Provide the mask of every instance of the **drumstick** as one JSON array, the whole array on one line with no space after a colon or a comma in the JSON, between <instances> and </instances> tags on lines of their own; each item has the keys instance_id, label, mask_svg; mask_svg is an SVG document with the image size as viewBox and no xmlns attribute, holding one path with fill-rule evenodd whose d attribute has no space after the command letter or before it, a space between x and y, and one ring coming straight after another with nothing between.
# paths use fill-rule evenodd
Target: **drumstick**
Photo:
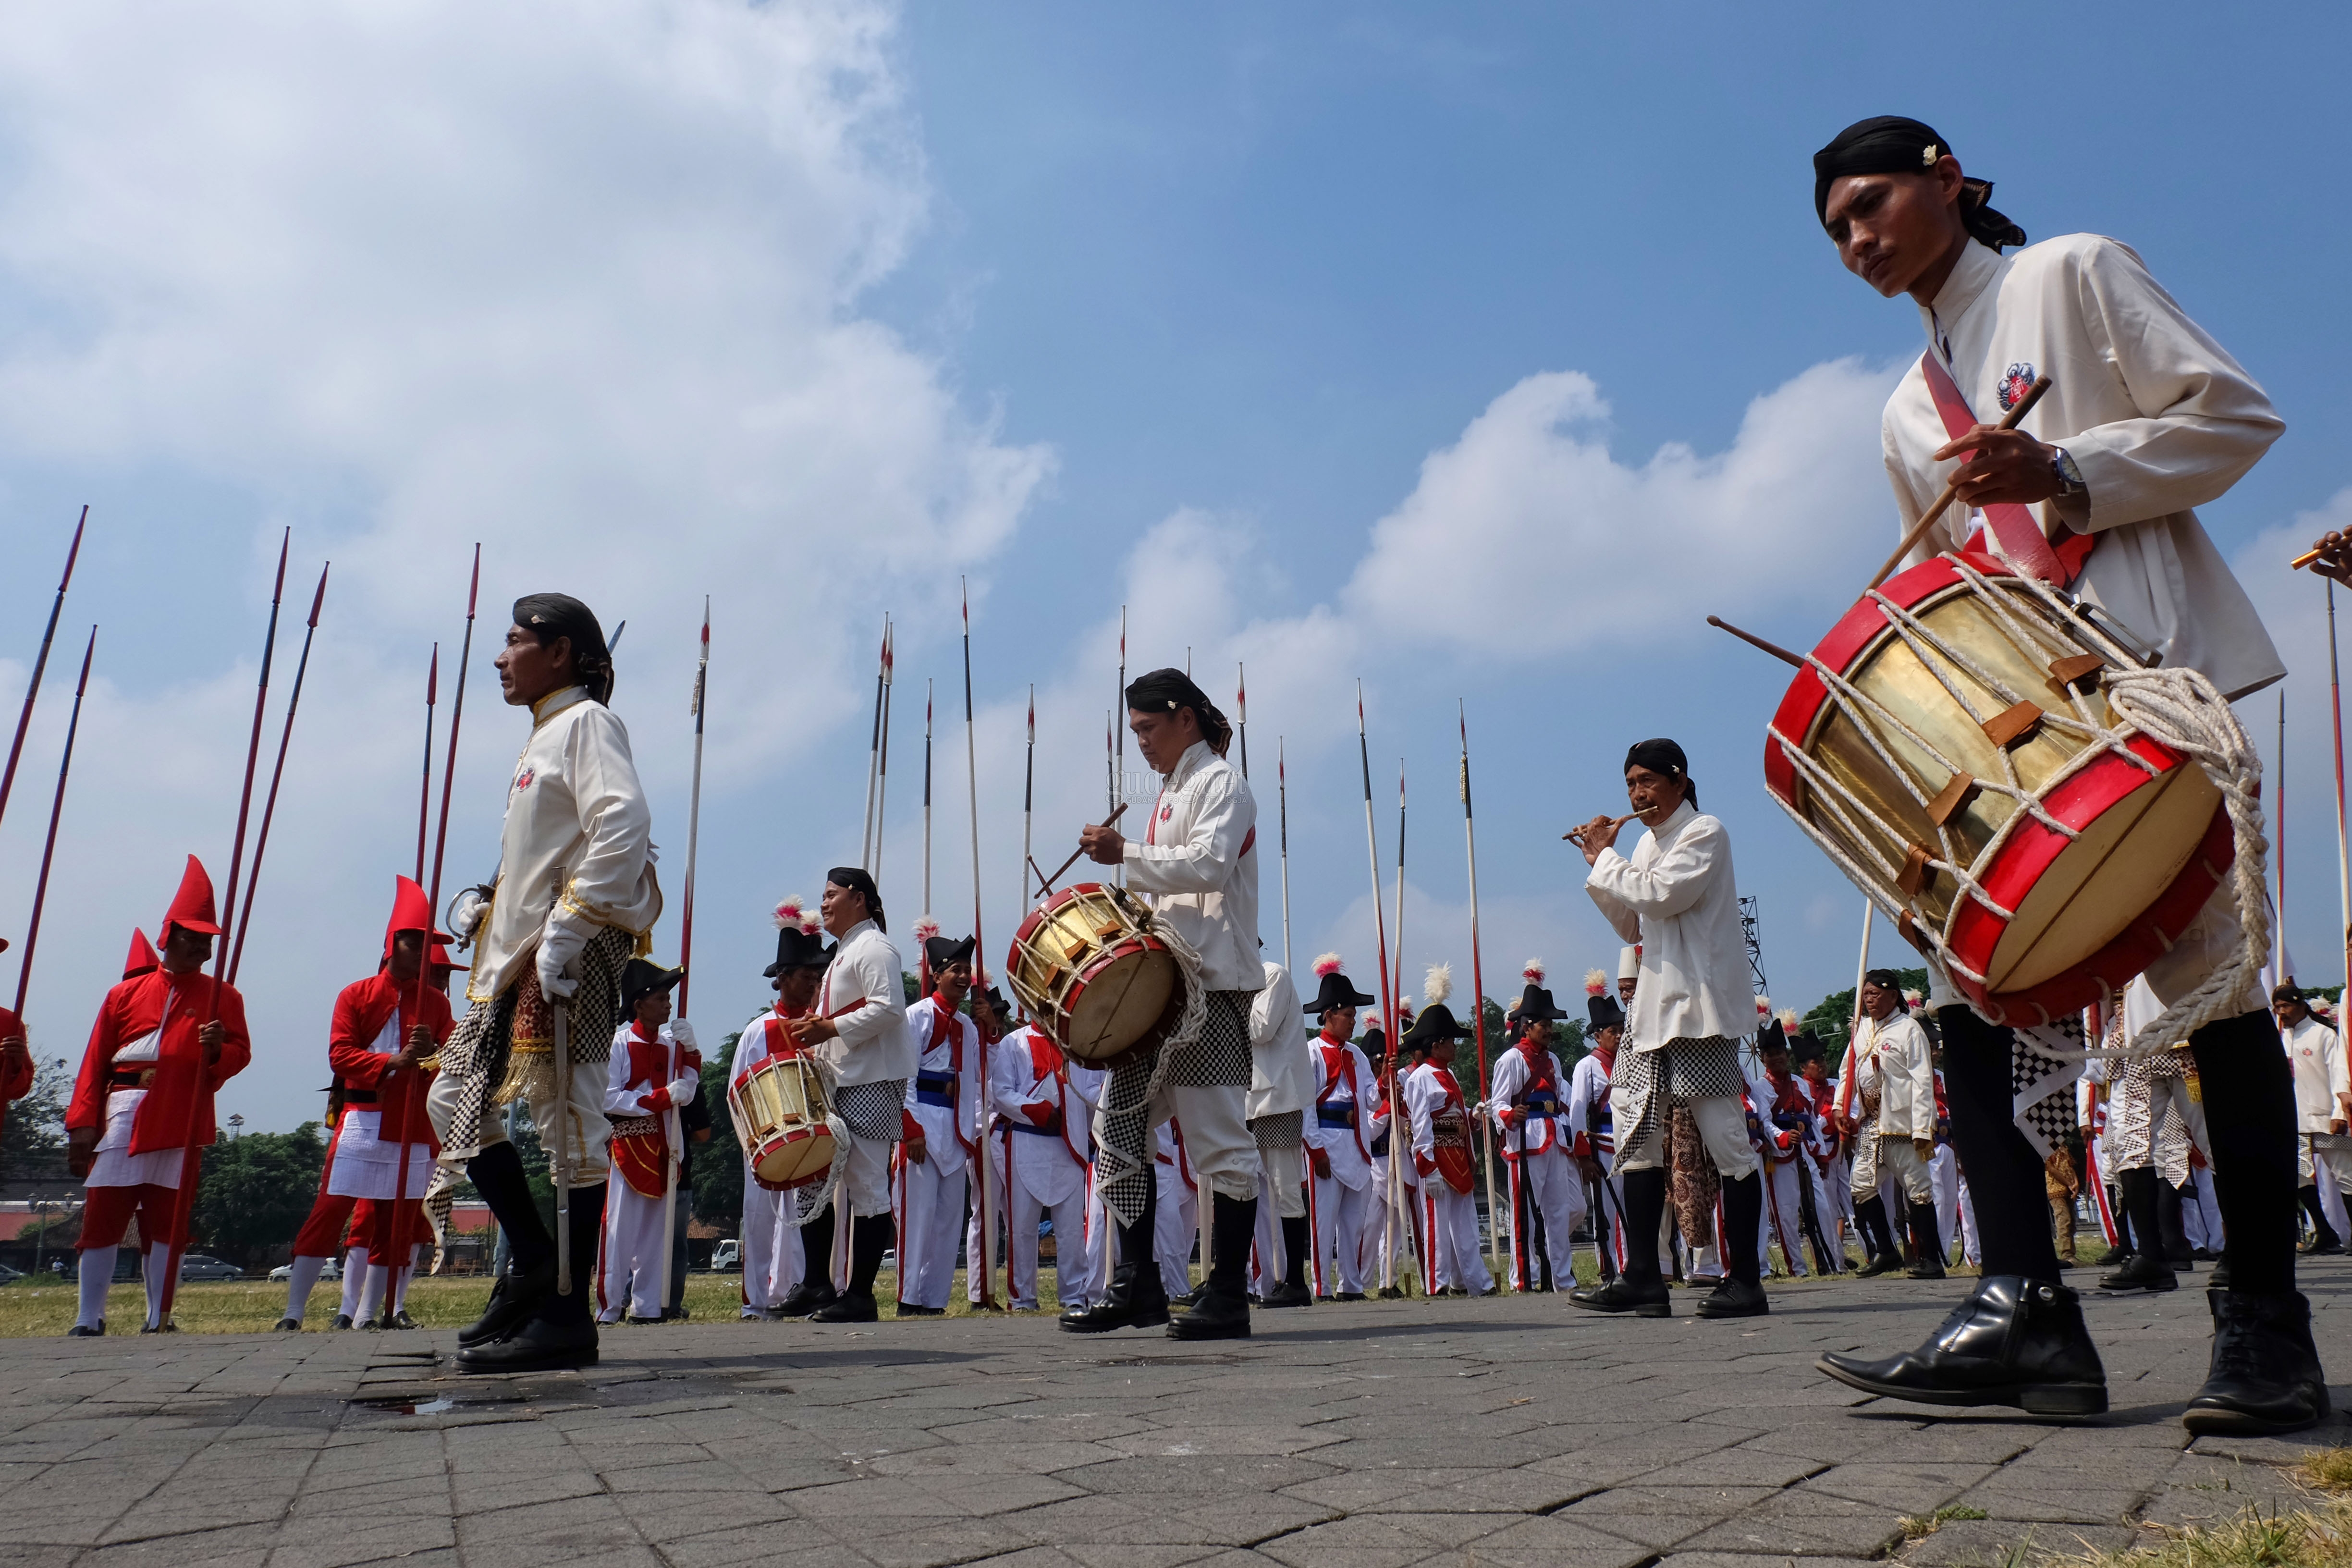
<instances>
[{"instance_id":1,"label":"drumstick","mask_svg":"<svg viewBox=\"0 0 2352 1568\"><path fill-rule=\"evenodd\" d=\"M1053 883L1086 853L1082 847L1071 854L1051 876L1044 879L1044 890L1050 891ZM1127 808L1127 802L1121 802L1098 826L1108 827L1119 818Z\"/></svg>"},{"instance_id":2,"label":"drumstick","mask_svg":"<svg viewBox=\"0 0 2352 1568\"><path fill-rule=\"evenodd\" d=\"M1955 500L1958 489L1958 474L1906 532L1901 542L1873 576L1868 586L1874 588L1885 580ZM2039 375L2028 392L1995 427L2000 431L2012 430L2030 411L2052 384L2049 375Z\"/></svg>"},{"instance_id":3,"label":"drumstick","mask_svg":"<svg viewBox=\"0 0 2352 1568\"><path fill-rule=\"evenodd\" d=\"M868 1005L870 998L860 997L830 1013L822 1016L822 1021L834 1021L863 1008ZM795 1046L801 1044L794 1026L813 1021L807 1018L782 1019Z\"/></svg>"},{"instance_id":4,"label":"drumstick","mask_svg":"<svg viewBox=\"0 0 2352 1568\"><path fill-rule=\"evenodd\" d=\"M1707 623L1734 636L1796 668L1805 668L1806 660L1784 648L1734 626L1711 614L1706 617Z\"/></svg>"}]
</instances>

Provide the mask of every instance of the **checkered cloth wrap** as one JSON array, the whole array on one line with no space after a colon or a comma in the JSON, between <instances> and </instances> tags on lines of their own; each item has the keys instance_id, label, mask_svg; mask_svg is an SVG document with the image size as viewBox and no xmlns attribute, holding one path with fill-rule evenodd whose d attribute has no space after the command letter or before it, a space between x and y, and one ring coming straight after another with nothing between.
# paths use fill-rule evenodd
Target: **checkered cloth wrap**
<instances>
[{"instance_id":1,"label":"checkered cloth wrap","mask_svg":"<svg viewBox=\"0 0 2352 1568\"><path fill-rule=\"evenodd\" d=\"M1262 1156L1270 1158L1285 1151L1297 1152L1303 1144L1303 1110L1275 1113L1250 1121L1248 1124Z\"/></svg>"},{"instance_id":2,"label":"checkered cloth wrap","mask_svg":"<svg viewBox=\"0 0 2352 1568\"><path fill-rule=\"evenodd\" d=\"M834 1109L856 1137L870 1142L898 1142L902 1129L900 1112L905 1103L907 1079L893 1079L835 1087Z\"/></svg>"},{"instance_id":3,"label":"checkered cloth wrap","mask_svg":"<svg viewBox=\"0 0 2352 1568\"><path fill-rule=\"evenodd\" d=\"M1249 1008L1255 991L1209 991L1205 996L1205 1017L1199 1037L1168 1053L1163 1074L1157 1055L1115 1068L1103 1102L1120 1109L1101 1115L1095 1166L1097 1183L1108 1209L1122 1226L1134 1226L1142 1215L1148 1187L1154 1122L1150 1102L1154 1082L1166 1087L1247 1087L1252 1079L1253 1059L1248 1029Z\"/></svg>"},{"instance_id":4,"label":"checkered cloth wrap","mask_svg":"<svg viewBox=\"0 0 2352 1568\"><path fill-rule=\"evenodd\" d=\"M520 978L492 1000L474 1003L440 1050L440 1074L457 1081L457 1101L439 1161L442 1171L461 1175L465 1163L481 1151L484 1117L494 1113L493 1099L507 1077L512 1047L519 1037L526 1043L552 1040L551 1012L541 989L535 963L526 963ZM569 1052L574 1070L608 1064L612 1038L620 1021L620 975L637 943L635 934L615 927L601 927L587 942L579 959L579 983L569 1006ZM446 1235L457 1183L444 1183L438 1171L425 1204L436 1233Z\"/></svg>"},{"instance_id":5,"label":"checkered cloth wrap","mask_svg":"<svg viewBox=\"0 0 2352 1568\"><path fill-rule=\"evenodd\" d=\"M2115 1069L2105 1138L2110 1166L2116 1173L2151 1165L2161 1171L2168 1184L2177 1187L2188 1179L2189 1131L2169 1097L2172 1083L2185 1083L2190 1073L2190 1054L2185 1047L2123 1060Z\"/></svg>"},{"instance_id":6,"label":"checkered cloth wrap","mask_svg":"<svg viewBox=\"0 0 2352 1568\"><path fill-rule=\"evenodd\" d=\"M2050 1025L2015 1027L2011 1054L2012 1112L2017 1126L2043 1161L2064 1143L2068 1130L2076 1123L2073 1086L2082 1076L2085 1064L2078 1056L2086 1047L2086 1033L2080 1014L2066 1015Z\"/></svg>"},{"instance_id":7,"label":"checkered cloth wrap","mask_svg":"<svg viewBox=\"0 0 2352 1568\"><path fill-rule=\"evenodd\" d=\"M1618 1150L1639 1149L1655 1133L1671 1103L1733 1096L1741 1092L1744 1082L1738 1062L1738 1042L1724 1036L1701 1038L1676 1038L1654 1050L1619 1050L1612 1075L1612 1105Z\"/></svg>"}]
</instances>

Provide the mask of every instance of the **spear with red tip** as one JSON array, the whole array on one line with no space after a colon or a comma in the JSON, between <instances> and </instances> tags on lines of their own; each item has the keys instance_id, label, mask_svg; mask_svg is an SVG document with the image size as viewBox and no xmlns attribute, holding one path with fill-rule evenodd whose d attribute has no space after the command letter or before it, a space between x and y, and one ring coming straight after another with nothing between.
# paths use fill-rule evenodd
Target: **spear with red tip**
<instances>
[{"instance_id":1,"label":"spear with red tip","mask_svg":"<svg viewBox=\"0 0 2352 1568\"><path fill-rule=\"evenodd\" d=\"M13 1011L20 1021L23 1016L30 974L42 917L71 760L92 660L97 626L93 626L75 692L33 903L27 925Z\"/></svg>"},{"instance_id":2,"label":"spear with red tip","mask_svg":"<svg viewBox=\"0 0 2352 1568\"><path fill-rule=\"evenodd\" d=\"M331 563L324 563L309 616L296 677L292 683L279 745L257 837L253 867L247 881L247 904L257 883L274 816L274 809L290 742L290 734L307 672L308 658L318 625ZM236 935L227 970L227 980L233 986L237 980L247 928L241 925Z\"/></svg>"},{"instance_id":3,"label":"spear with red tip","mask_svg":"<svg viewBox=\"0 0 2352 1568\"><path fill-rule=\"evenodd\" d=\"M425 857L431 817L431 774L435 713L437 699L437 642L432 644L425 703L426 715L420 789L419 827L416 848L415 879L421 887L426 882Z\"/></svg>"},{"instance_id":4,"label":"spear with red tip","mask_svg":"<svg viewBox=\"0 0 2352 1568\"><path fill-rule=\"evenodd\" d=\"M1466 703L1457 700L1461 742L1461 793L1465 814L1470 910L1470 931L1473 946L1473 986L1478 1075L1483 1095L1489 1084L1484 993L1471 779L1466 734ZM1484 1176L1491 1207L1496 1190L1493 1158L1494 1134L1492 1118L1482 1118ZM1501 1239L1490 1226L1490 1256L1496 1269L1501 1268Z\"/></svg>"},{"instance_id":5,"label":"spear with red tip","mask_svg":"<svg viewBox=\"0 0 2352 1568\"><path fill-rule=\"evenodd\" d=\"M451 724L445 751L444 784L436 836L431 880L428 886L428 904L437 914L457 752L462 718L463 700L469 664L471 637L478 606L479 579L480 544L476 542L466 625L453 700Z\"/></svg>"},{"instance_id":6,"label":"spear with red tip","mask_svg":"<svg viewBox=\"0 0 2352 1568\"><path fill-rule=\"evenodd\" d=\"M29 681L5 770L0 775L0 816L4 815L16 773L64 600L75 565L87 521L88 505L83 507Z\"/></svg>"}]
</instances>

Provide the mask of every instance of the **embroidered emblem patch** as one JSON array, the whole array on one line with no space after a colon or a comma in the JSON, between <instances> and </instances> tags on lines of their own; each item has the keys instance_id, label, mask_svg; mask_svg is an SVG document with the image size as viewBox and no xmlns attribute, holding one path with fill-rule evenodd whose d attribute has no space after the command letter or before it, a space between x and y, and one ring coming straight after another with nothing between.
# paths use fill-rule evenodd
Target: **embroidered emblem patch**
<instances>
[{"instance_id":1,"label":"embroidered emblem patch","mask_svg":"<svg viewBox=\"0 0 2352 1568\"><path fill-rule=\"evenodd\" d=\"M2035 367L2029 362L2019 362L2011 364L2004 373L1998 389L1999 404L2004 412L2009 411L2030 392L2036 378Z\"/></svg>"},{"instance_id":2,"label":"embroidered emblem patch","mask_svg":"<svg viewBox=\"0 0 2352 1568\"><path fill-rule=\"evenodd\" d=\"M1168 821L1172 819L1172 805L1164 805L1161 808L1160 815L1160 821Z\"/></svg>"},{"instance_id":3,"label":"embroidered emblem patch","mask_svg":"<svg viewBox=\"0 0 2352 1568\"><path fill-rule=\"evenodd\" d=\"M526 766L516 774L509 793L527 789L535 780L535 771Z\"/></svg>"}]
</instances>

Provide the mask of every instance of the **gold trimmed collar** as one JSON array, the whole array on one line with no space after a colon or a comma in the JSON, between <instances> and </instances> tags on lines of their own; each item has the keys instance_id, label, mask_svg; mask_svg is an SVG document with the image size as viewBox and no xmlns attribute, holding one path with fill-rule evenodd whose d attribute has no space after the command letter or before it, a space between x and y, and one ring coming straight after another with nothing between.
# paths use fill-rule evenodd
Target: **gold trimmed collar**
<instances>
[{"instance_id":1,"label":"gold trimmed collar","mask_svg":"<svg viewBox=\"0 0 2352 1568\"><path fill-rule=\"evenodd\" d=\"M579 702L589 700L583 685L574 684L544 696L531 705L535 730L550 719Z\"/></svg>"}]
</instances>

